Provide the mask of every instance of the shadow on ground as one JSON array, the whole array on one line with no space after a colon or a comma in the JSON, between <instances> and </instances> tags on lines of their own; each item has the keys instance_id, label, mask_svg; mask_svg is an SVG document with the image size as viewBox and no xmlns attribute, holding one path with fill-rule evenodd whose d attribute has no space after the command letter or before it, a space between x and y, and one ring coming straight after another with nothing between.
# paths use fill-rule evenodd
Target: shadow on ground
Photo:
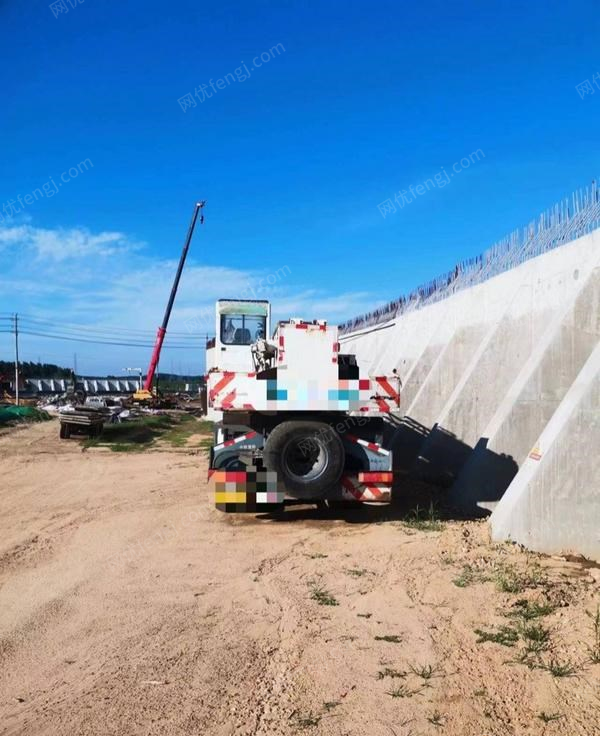
<instances>
[{"instance_id":1,"label":"shadow on ground","mask_svg":"<svg viewBox=\"0 0 600 736\"><path fill-rule=\"evenodd\" d=\"M499 501L518 471L518 466L512 457L491 451L487 446L487 440L482 437L474 448L438 424L428 428L407 416L392 424L384 444L393 450L395 481L392 496L392 503L384 506L361 504L337 505L332 508L316 508L312 506L287 506L285 511L260 514L255 518L284 522L335 519L353 523L381 523L402 521L417 528L435 531L441 521L480 518L489 515L489 508L481 507L480 503L492 505Z\"/></svg>"}]
</instances>

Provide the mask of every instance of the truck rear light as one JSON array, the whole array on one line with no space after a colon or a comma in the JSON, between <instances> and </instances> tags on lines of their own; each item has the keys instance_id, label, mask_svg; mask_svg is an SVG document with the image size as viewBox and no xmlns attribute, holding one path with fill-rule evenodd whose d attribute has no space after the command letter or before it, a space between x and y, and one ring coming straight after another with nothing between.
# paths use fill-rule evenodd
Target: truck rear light
<instances>
[{"instance_id":1,"label":"truck rear light","mask_svg":"<svg viewBox=\"0 0 600 736\"><path fill-rule=\"evenodd\" d=\"M367 471L363 472L362 471L358 473L358 482L366 484L376 483L379 484L393 484L393 472L371 472Z\"/></svg>"}]
</instances>

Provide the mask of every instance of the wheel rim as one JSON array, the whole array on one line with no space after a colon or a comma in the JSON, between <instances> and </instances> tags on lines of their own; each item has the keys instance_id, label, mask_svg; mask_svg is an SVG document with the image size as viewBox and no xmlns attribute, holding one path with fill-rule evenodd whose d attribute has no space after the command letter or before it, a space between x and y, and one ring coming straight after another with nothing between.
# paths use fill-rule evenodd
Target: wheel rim
<instances>
[{"instance_id":1,"label":"wheel rim","mask_svg":"<svg viewBox=\"0 0 600 736\"><path fill-rule=\"evenodd\" d=\"M322 476L326 469L328 456L327 449L322 439L314 436L307 436L290 440L285 446L282 453L282 463L284 471L294 480L304 482L313 481Z\"/></svg>"}]
</instances>

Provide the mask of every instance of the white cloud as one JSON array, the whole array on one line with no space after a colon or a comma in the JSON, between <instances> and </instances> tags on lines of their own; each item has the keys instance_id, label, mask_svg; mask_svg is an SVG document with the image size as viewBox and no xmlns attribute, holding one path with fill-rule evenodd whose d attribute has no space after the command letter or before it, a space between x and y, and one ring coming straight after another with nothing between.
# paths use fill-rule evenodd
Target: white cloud
<instances>
[{"instance_id":1,"label":"white cloud","mask_svg":"<svg viewBox=\"0 0 600 736\"><path fill-rule=\"evenodd\" d=\"M59 229L53 230L38 228L28 225L7 227L0 227L0 243L9 246L17 246L30 252L39 258L61 262L69 259L96 256L102 257L125 253L140 249L143 245L130 240L124 233L114 232L104 232L94 235L84 228Z\"/></svg>"},{"instance_id":2,"label":"white cloud","mask_svg":"<svg viewBox=\"0 0 600 736\"><path fill-rule=\"evenodd\" d=\"M56 330L69 323L98 329L107 327L121 333L127 330L146 331L146 337L138 338L151 343L157 327L161 322L177 265L177 260L150 256L142 245L124 233L113 231L94 233L83 227L46 229L20 223L9 227L0 225L0 311L15 312L56 323ZM219 298L268 299L272 302L274 321L294 316L341 321L371 309L377 301L366 290L336 294L299 284L295 274L287 266L258 268L249 271L223 266L206 266L190 258L183 273L169 329L187 335L214 332L214 303ZM114 372L122 362L132 360L144 365L149 356L147 349L107 348L89 344L84 346L31 336L24 338L24 349L34 351L30 357L64 351L66 365L75 350L87 351L85 372ZM190 351L169 349L169 338L165 345L166 361L182 359L200 369L203 362L202 342L198 337ZM8 342L0 341L0 349L11 350Z\"/></svg>"}]
</instances>

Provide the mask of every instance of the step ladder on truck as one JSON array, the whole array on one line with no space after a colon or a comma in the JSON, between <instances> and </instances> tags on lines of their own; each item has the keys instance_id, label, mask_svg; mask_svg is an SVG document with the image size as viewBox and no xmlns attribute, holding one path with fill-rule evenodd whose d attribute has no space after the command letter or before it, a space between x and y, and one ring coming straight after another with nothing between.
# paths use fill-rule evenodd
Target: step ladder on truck
<instances>
[{"instance_id":1,"label":"step ladder on truck","mask_svg":"<svg viewBox=\"0 0 600 736\"><path fill-rule=\"evenodd\" d=\"M347 502L386 504L390 502L393 479L391 443L400 402L400 381L396 375L369 377L361 374L354 355L340 353L337 327L322 320L306 321L297 317L279 322L270 340L270 304L262 300L220 299L216 305L216 337L207 344L207 382L208 416L215 421L215 439L210 453L209 476L217 508L229 512L249 512L276 509L287 503L313 503L325 505Z\"/></svg>"}]
</instances>

